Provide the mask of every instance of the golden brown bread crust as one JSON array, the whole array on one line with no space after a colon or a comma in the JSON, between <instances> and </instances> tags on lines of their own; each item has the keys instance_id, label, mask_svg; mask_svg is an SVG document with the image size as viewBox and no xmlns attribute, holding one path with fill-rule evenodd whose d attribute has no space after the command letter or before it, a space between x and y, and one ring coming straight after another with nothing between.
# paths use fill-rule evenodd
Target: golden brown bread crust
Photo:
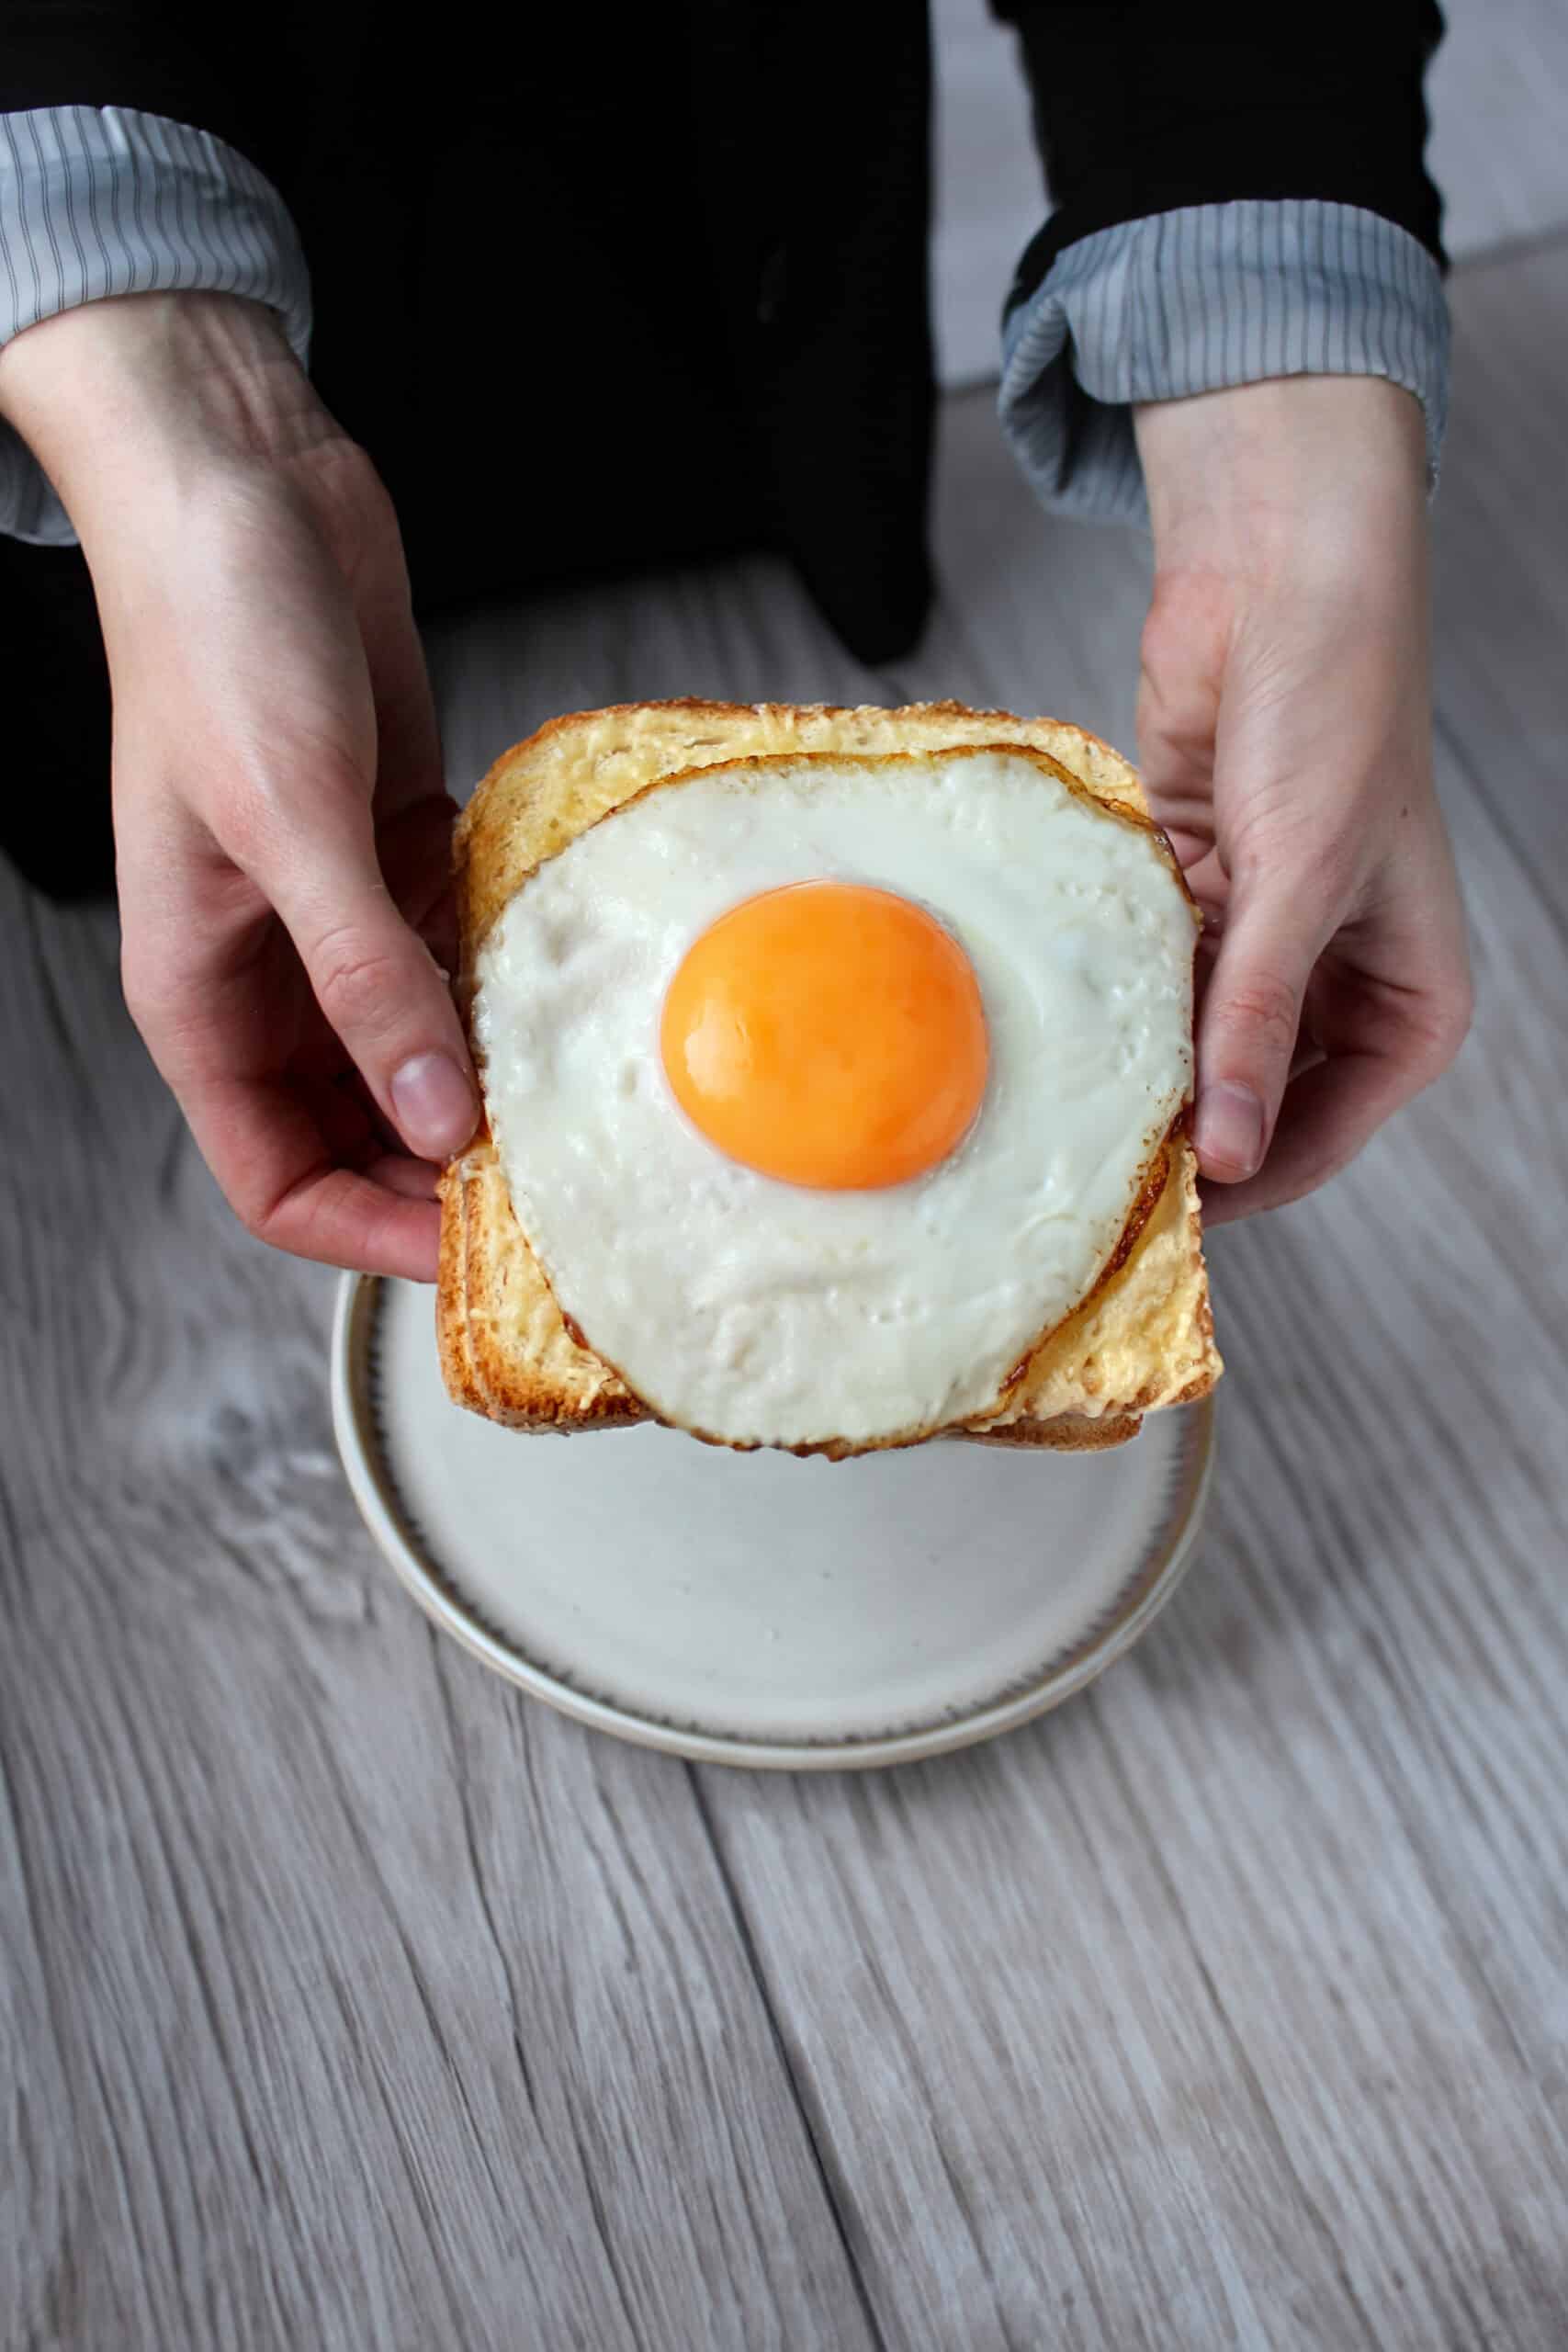
<instances>
[{"instance_id":1,"label":"golden brown bread crust","mask_svg":"<svg viewBox=\"0 0 1568 2352\"><path fill-rule=\"evenodd\" d=\"M498 1156L487 1133L448 1167L442 1179L442 1250L437 1295L438 1339L444 1373L454 1399L513 1429L567 1430L629 1425L648 1417L611 1370L572 1336L513 1214Z\"/></svg>"},{"instance_id":2,"label":"golden brown bread crust","mask_svg":"<svg viewBox=\"0 0 1568 2352\"><path fill-rule=\"evenodd\" d=\"M1030 1428L1134 1415L1208 1394L1221 1373L1202 1259L1195 1154L1184 1130L1169 1141L1168 1180L1126 1259L1040 1347L1001 1413L985 1425L988 1434L1000 1436L1015 1422Z\"/></svg>"},{"instance_id":3,"label":"golden brown bread crust","mask_svg":"<svg viewBox=\"0 0 1568 2352\"><path fill-rule=\"evenodd\" d=\"M478 786L456 829L454 859L465 970L468 976L494 921L532 871L594 821L659 776L750 757L816 752L871 755L992 743L1029 744L1053 757L1102 803L1148 816L1136 772L1100 740L1061 722L1021 719L1010 712L972 710L953 701L904 707L742 706L686 698L559 717L501 756Z\"/></svg>"},{"instance_id":4,"label":"golden brown bread crust","mask_svg":"<svg viewBox=\"0 0 1568 2352\"><path fill-rule=\"evenodd\" d=\"M579 714L553 720L494 763L457 828L455 866L462 950L458 999L468 1020L478 954L495 920L532 871L613 808L680 771L800 752L878 757L953 748L1015 745L1046 756L1072 786L1145 826L1150 822L1137 774L1109 746L1072 726L942 703L897 708L727 705L689 699ZM1219 1374L1201 1248L1195 1161L1184 1130L1165 1146L1163 1187L1142 1204L1135 1238L1081 1306L1032 1351L999 1415L958 1434L1002 1444L1092 1451L1135 1436L1144 1410L1205 1394ZM566 1432L626 1425L649 1418L644 1407L570 1328L515 1217L493 1144L485 1130L444 1171L437 1328L443 1373L455 1400L513 1429Z\"/></svg>"},{"instance_id":5,"label":"golden brown bread crust","mask_svg":"<svg viewBox=\"0 0 1568 2352\"><path fill-rule=\"evenodd\" d=\"M1097 1419L1066 1413L1049 1421L1021 1421L994 1425L977 1425L954 1434L965 1442L1012 1448L1034 1447L1064 1452L1089 1452L1106 1450L1129 1442L1140 1432L1144 1416L1140 1413L1105 1415Z\"/></svg>"},{"instance_id":6,"label":"golden brown bread crust","mask_svg":"<svg viewBox=\"0 0 1568 2352\"><path fill-rule=\"evenodd\" d=\"M1221 1370L1198 1249L1195 1163L1185 1136L1173 1139L1167 1183L1127 1259L1035 1352L1001 1415L964 1433L996 1443L1083 1451L1122 1442L1137 1432L1144 1411L1208 1394ZM514 1217L495 1148L484 1135L446 1172L437 1321L443 1367L454 1400L514 1429L562 1432L626 1426L649 1418L643 1407L570 1331Z\"/></svg>"}]
</instances>

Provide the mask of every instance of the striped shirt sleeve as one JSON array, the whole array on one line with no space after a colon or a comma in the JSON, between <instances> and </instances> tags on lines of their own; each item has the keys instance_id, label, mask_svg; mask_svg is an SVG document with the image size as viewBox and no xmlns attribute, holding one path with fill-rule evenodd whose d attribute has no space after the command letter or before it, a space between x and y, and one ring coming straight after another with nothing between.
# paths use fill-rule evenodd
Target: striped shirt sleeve
<instances>
[{"instance_id":1,"label":"striped shirt sleeve","mask_svg":"<svg viewBox=\"0 0 1568 2352\"><path fill-rule=\"evenodd\" d=\"M1132 405L1298 374L1372 375L1398 383L1420 400L1425 414L1429 486L1435 487L1448 401L1449 318L1438 265L1417 238L1380 214L1341 202L1293 198L1199 205L1121 222L1065 246L1034 292L1006 319L998 409L1004 431L1025 476L1043 503L1055 511L1109 518L1145 519L1147 508L1133 430Z\"/></svg>"},{"instance_id":2,"label":"striped shirt sleeve","mask_svg":"<svg viewBox=\"0 0 1568 2352\"><path fill-rule=\"evenodd\" d=\"M294 224L276 188L237 151L205 131L154 115L123 108L62 105L0 115L0 345L43 319L85 302L130 292L193 289L232 292L265 302L276 311L301 365L308 361L310 319L309 272ZM76 536L54 491L17 434L0 422L0 531L33 544L70 545Z\"/></svg>"}]
</instances>

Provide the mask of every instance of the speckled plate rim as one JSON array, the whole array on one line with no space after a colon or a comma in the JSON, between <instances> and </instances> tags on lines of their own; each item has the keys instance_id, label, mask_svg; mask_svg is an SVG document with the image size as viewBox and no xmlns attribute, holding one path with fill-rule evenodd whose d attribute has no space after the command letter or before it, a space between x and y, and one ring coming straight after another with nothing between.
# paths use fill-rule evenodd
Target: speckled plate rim
<instances>
[{"instance_id":1,"label":"speckled plate rim","mask_svg":"<svg viewBox=\"0 0 1568 2352\"><path fill-rule=\"evenodd\" d=\"M559 1713L614 1737L691 1760L782 1772L870 1770L929 1758L993 1739L1058 1706L1085 1689L1131 1647L1168 1601L1192 1560L1213 1472L1215 1419L1213 1396L1181 1408L1195 1428L1183 1508L1174 1513L1164 1554L1140 1569L1127 1605L1111 1617L1098 1637L1059 1667L1047 1666L1029 1686L957 1717L872 1738L804 1743L751 1741L667 1724L578 1690L489 1631L464 1602L446 1572L423 1554L405 1523L389 1468L382 1461L369 1379L370 1340L381 1278L349 1272L338 1285L331 1345L331 1402L335 1440L350 1491L378 1548L428 1618L494 1672Z\"/></svg>"}]
</instances>

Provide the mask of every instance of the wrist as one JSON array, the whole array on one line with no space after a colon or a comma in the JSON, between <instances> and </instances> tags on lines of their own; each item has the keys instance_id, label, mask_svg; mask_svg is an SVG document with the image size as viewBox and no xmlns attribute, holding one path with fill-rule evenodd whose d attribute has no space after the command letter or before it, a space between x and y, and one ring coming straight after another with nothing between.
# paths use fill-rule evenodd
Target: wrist
<instances>
[{"instance_id":1,"label":"wrist","mask_svg":"<svg viewBox=\"0 0 1568 2352\"><path fill-rule=\"evenodd\" d=\"M88 550L101 517L162 482L173 488L209 468L282 460L335 432L269 308L244 297L194 291L123 296L82 304L28 328L0 350L0 414L17 429L48 473Z\"/></svg>"},{"instance_id":2,"label":"wrist","mask_svg":"<svg viewBox=\"0 0 1568 2352\"><path fill-rule=\"evenodd\" d=\"M1270 379L1177 400L1139 404L1133 413L1159 571L1207 566L1255 573L1278 560L1297 566L1309 546L1343 548L1371 534L1422 534L1426 511L1426 455L1422 411L1414 395L1381 378L1306 376Z\"/></svg>"}]
</instances>

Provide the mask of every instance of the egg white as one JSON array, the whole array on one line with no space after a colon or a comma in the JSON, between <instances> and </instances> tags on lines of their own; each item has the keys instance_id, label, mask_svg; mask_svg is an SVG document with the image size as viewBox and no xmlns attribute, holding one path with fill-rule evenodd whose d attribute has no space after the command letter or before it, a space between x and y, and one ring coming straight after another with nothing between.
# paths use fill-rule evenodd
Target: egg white
<instances>
[{"instance_id":1,"label":"egg white","mask_svg":"<svg viewBox=\"0 0 1568 2352\"><path fill-rule=\"evenodd\" d=\"M478 959L475 1022L490 1121L516 1214L566 1315L650 1409L670 1422L734 1444L877 1446L998 1410L1020 1360L1090 1291L1122 1234L1151 1158L1190 1091L1194 912L1156 839L1084 799L1025 754L987 750L893 762L795 758L710 770L629 802L539 868L502 912ZM991 1060L980 1114L953 1154L920 1177L896 1187L836 1193L790 1186L726 1159L688 1120L670 1091L658 1046L661 1000L687 948L719 914L761 890L826 877L874 884L925 905L971 956L985 1003Z\"/></svg>"}]
</instances>

